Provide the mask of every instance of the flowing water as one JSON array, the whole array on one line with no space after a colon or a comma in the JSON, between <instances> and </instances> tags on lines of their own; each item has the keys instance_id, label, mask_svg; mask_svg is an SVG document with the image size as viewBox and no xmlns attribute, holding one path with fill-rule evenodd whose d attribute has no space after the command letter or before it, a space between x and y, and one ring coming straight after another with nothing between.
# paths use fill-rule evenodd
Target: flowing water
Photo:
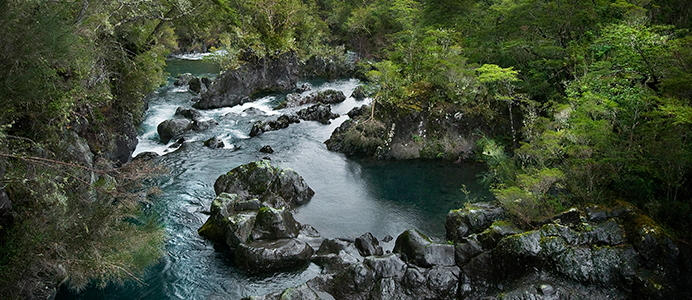
<instances>
[{"instance_id":1,"label":"flowing water","mask_svg":"<svg viewBox=\"0 0 692 300\"><path fill-rule=\"evenodd\" d=\"M246 296L266 294L304 283L319 273L321 268L313 264L302 270L259 276L248 276L235 269L226 248L201 238L196 231L207 219L207 212L214 197L213 185L217 177L242 164L269 156L274 165L291 168L304 178L316 194L308 204L297 209L294 215L298 222L310 224L324 237L356 237L368 231L380 239L388 235L395 237L405 230L416 228L434 238L444 239L444 221L448 210L459 208L469 199L490 197L489 192L476 184L476 174L484 169L481 164L418 160L394 162L350 159L341 154L328 151L323 143L337 126L349 117L345 115L351 108L365 104L350 97L343 103L332 105L332 110L342 116L328 125L307 121L251 138L248 134L254 121L272 118L295 109L272 111L285 95L271 95L241 106L202 111L206 119L215 119L219 125L205 132L194 132L184 136L186 143L178 149L162 144L155 129L160 122L172 118L177 107L190 107L192 95L185 87L175 87L169 79L169 85L161 88L152 96L142 125L135 154L152 150L163 155L161 162L172 172L158 183L162 191L155 208L165 227L168 238L163 259L144 276L145 285L129 283L124 286L110 286L104 289L91 288L78 294L62 290L58 299L239 299ZM170 60L167 69L173 76L184 72L213 77L219 68L205 61ZM353 79L330 81L310 81L314 91L329 89L341 90L348 97L361 82ZM226 145L221 149L211 149L202 145L203 141L215 136L220 137ZM265 154L258 151L264 144L274 148L274 154ZM390 251L395 244L391 241L382 245Z\"/></svg>"}]
</instances>

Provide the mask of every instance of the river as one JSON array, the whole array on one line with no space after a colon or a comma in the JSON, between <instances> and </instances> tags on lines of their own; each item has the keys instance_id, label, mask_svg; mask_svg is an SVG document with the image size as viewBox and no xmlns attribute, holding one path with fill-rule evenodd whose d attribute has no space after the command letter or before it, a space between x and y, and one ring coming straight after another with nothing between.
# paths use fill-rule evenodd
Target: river
<instances>
[{"instance_id":1,"label":"river","mask_svg":"<svg viewBox=\"0 0 692 300\"><path fill-rule=\"evenodd\" d=\"M199 236L196 231L207 219L207 212L214 197L213 185L217 177L240 165L269 156L274 165L291 168L303 177L316 194L309 203L297 209L294 215L298 222L310 224L324 237L356 237L368 231L380 240L387 235L395 237L405 230L415 227L433 238L444 239L444 219L449 210L459 208L469 199L491 197L488 191L477 184L476 174L484 169L483 164L465 163L457 164L440 160L380 161L349 159L342 154L328 151L323 143L337 126L347 119L346 113L354 107L366 104L349 97L343 103L332 105L332 110L342 116L328 125L307 121L251 138L248 134L254 121L275 117L287 110L275 111L271 110L286 95L270 95L241 106L203 111L205 118L217 120L219 125L209 130L185 135L186 143L179 150L161 143L156 132L158 123L173 117L177 106L190 107L193 95L184 87L175 87L171 77L169 83L152 95L139 135L139 142L135 154L152 150L164 156L160 160L171 172L156 183L162 191L155 203L154 211L159 215L167 234L164 257L146 273L143 279L146 284L127 283L123 286L112 285L102 289L93 287L79 293L61 290L57 299L239 299L246 296L266 294L301 284L319 274L320 268L313 264L302 270L259 276L248 276L235 269L226 249ZM173 75L185 72L198 76L215 76L219 68L206 61L175 59L168 62L167 71ZM318 80L306 82L313 86L313 91L330 89L341 90L347 97L361 83L353 78L330 81ZM211 149L203 146L202 141L215 136L220 137L226 145L223 149ZM272 154L260 153L258 149L268 144L276 151ZM385 249L393 249L394 241L382 244ZM245 110L252 107L254 112Z\"/></svg>"}]
</instances>

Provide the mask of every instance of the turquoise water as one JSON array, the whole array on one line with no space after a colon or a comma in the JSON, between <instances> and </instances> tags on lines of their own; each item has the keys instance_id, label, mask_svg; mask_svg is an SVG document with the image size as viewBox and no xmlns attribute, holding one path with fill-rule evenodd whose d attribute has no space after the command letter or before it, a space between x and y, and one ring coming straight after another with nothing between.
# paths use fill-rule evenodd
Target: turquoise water
<instances>
[{"instance_id":1,"label":"turquoise water","mask_svg":"<svg viewBox=\"0 0 692 300\"><path fill-rule=\"evenodd\" d=\"M490 197L489 192L476 184L476 174L483 170L483 165L442 161L379 161L350 159L341 154L328 151L323 143L340 123L347 119L346 113L352 108L364 104L351 98L331 108L342 116L328 125L304 121L288 128L249 138L248 134L254 121L274 117L287 111L272 111L273 107L284 95L271 95L239 107L203 111L204 117L216 120L220 124L209 131L184 135L187 142L180 150L160 143L156 130L158 123L172 117L178 106L190 107L192 95L184 88L171 86L163 87L153 96L140 131L138 148L135 153L154 151L164 155L160 161L172 171L157 183L162 191L155 208L165 227L168 238L163 259L144 276L145 285L129 283L124 286L111 286L104 289L92 288L78 294L62 291L57 299L234 299L273 292L301 284L320 273L320 268L315 265L293 272L250 277L235 269L225 246L213 244L197 235L197 230L207 219L206 212L214 196L213 184L218 176L242 164L268 156L274 165L295 169L316 192L310 203L296 210L295 217L299 222L310 224L324 237L358 236L368 231L381 239L387 235L395 237L405 230L415 228L435 238L444 238L444 220L448 211L463 206L467 199ZM201 61L176 60L169 62L168 73L175 74L188 72L198 75L215 76L216 65ZM314 90L338 89L348 96L361 83L353 78L333 81L311 81ZM222 149L210 149L202 145L203 141L214 136L220 137L227 145ZM258 152L263 145L270 145L276 152L269 155ZM242 111L250 107L261 110L263 115L248 114ZM385 249L393 248L394 241L383 244Z\"/></svg>"}]
</instances>

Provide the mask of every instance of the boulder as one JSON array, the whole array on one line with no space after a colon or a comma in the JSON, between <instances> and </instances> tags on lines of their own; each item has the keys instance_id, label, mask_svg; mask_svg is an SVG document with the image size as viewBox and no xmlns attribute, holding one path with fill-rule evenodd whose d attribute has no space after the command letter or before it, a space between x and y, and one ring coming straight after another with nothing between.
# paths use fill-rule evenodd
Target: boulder
<instances>
[{"instance_id":1,"label":"boulder","mask_svg":"<svg viewBox=\"0 0 692 300\"><path fill-rule=\"evenodd\" d=\"M173 138L186 132L192 129L192 121L185 119L171 119L163 122L158 125L157 131L162 142L166 144Z\"/></svg>"},{"instance_id":2,"label":"boulder","mask_svg":"<svg viewBox=\"0 0 692 300\"><path fill-rule=\"evenodd\" d=\"M193 107L200 109L207 109L233 106L251 101L251 97L260 93L289 91L295 88L298 81L298 62L296 52L287 52L276 58L258 58L247 50L245 57L246 62L236 69L228 71L217 77L207 90L194 98L196 102Z\"/></svg>"},{"instance_id":3,"label":"boulder","mask_svg":"<svg viewBox=\"0 0 692 300\"><path fill-rule=\"evenodd\" d=\"M263 160L240 166L217 178L214 188L217 195L223 192L240 195L245 198L258 198L264 203L275 208L280 208L285 205L290 208L305 204L312 198L314 192L307 184L302 177L298 175L295 171L288 169L281 169L271 166L270 162Z\"/></svg>"},{"instance_id":4,"label":"boulder","mask_svg":"<svg viewBox=\"0 0 692 300\"><path fill-rule=\"evenodd\" d=\"M184 74L180 74L174 83L175 86L181 86L188 85L188 83L195 77L190 73L182 73Z\"/></svg>"},{"instance_id":5,"label":"boulder","mask_svg":"<svg viewBox=\"0 0 692 300\"><path fill-rule=\"evenodd\" d=\"M504 209L496 204L482 203L469 204L469 207L462 209L450 211L447 216L445 226L447 234L446 239L457 242L463 241L463 238L470 234L483 232L486 229L495 221L504 217Z\"/></svg>"},{"instance_id":6,"label":"boulder","mask_svg":"<svg viewBox=\"0 0 692 300\"><path fill-rule=\"evenodd\" d=\"M204 142L204 145L212 149L214 149L223 148L225 145L223 141L217 137L212 137Z\"/></svg>"},{"instance_id":7,"label":"boulder","mask_svg":"<svg viewBox=\"0 0 692 300\"><path fill-rule=\"evenodd\" d=\"M455 265L455 250L454 245L440 244L433 243L429 238L417 230L412 229L403 232L396 240L393 252L405 255L409 262L421 267L428 268L435 265L451 266Z\"/></svg>"},{"instance_id":8,"label":"boulder","mask_svg":"<svg viewBox=\"0 0 692 300\"><path fill-rule=\"evenodd\" d=\"M309 95L305 97L301 97L300 94L290 94L286 96L286 100L277 107L278 109L285 108L296 107L308 104L314 104L318 103L327 104L334 104L343 102L346 98L343 92L334 90L326 90L324 91L314 92Z\"/></svg>"},{"instance_id":9,"label":"boulder","mask_svg":"<svg viewBox=\"0 0 692 300\"><path fill-rule=\"evenodd\" d=\"M271 146L267 145L266 145L261 148L260 148L259 152L264 153L270 154L274 153L274 151Z\"/></svg>"},{"instance_id":10,"label":"boulder","mask_svg":"<svg viewBox=\"0 0 692 300\"><path fill-rule=\"evenodd\" d=\"M291 238L297 238L300 228L300 224L296 222L291 213L285 208L276 209L269 207L262 207L257 214L251 236L252 240L273 240Z\"/></svg>"},{"instance_id":11,"label":"boulder","mask_svg":"<svg viewBox=\"0 0 692 300\"><path fill-rule=\"evenodd\" d=\"M281 115L276 120L264 121L266 122L259 121L255 122L252 127L249 136L253 137L269 131L273 131L286 128L291 124L300 122L298 116L294 115Z\"/></svg>"},{"instance_id":12,"label":"boulder","mask_svg":"<svg viewBox=\"0 0 692 300\"><path fill-rule=\"evenodd\" d=\"M188 119L192 121L197 121L202 119L203 115L197 110L193 108L187 108L179 107L176 109L175 116L178 117L182 117Z\"/></svg>"},{"instance_id":13,"label":"boulder","mask_svg":"<svg viewBox=\"0 0 692 300\"><path fill-rule=\"evenodd\" d=\"M363 105L359 107L355 107L348 112L347 115L350 117L348 118L354 119L358 116L360 116L370 112L370 106L366 105Z\"/></svg>"},{"instance_id":14,"label":"boulder","mask_svg":"<svg viewBox=\"0 0 692 300\"><path fill-rule=\"evenodd\" d=\"M206 92L212 81L207 77L198 78L200 77L193 77L189 82L189 90L192 91L197 94Z\"/></svg>"},{"instance_id":15,"label":"boulder","mask_svg":"<svg viewBox=\"0 0 692 300\"><path fill-rule=\"evenodd\" d=\"M210 216L203 226L197 231L200 235L215 241L226 243L229 247L234 248L239 244L248 242L253 229L257 213L253 211L244 211L241 213L235 210L236 203L245 200L236 194L221 193L212 201L210 212Z\"/></svg>"},{"instance_id":16,"label":"boulder","mask_svg":"<svg viewBox=\"0 0 692 300\"><path fill-rule=\"evenodd\" d=\"M282 239L271 241L256 241L246 244L241 244L236 248L234 261L236 266L240 269L252 274L277 271L305 266L309 263L311 257L314 251L308 244L295 239Z\"/></svg>"},{"instance_id":17,"label":"boulder","mask_svg":"<svg viewBox=\"0 0 692 300\"><path fill-rule=\"evenodd\" d=\"M330 120L340 117L338 116L340 115L332 113L330 105L322 104L320 103L301 110L297 112L298 118L308 121L317 121L321 123L326 125L331 123Z\"/></svg>"},{"instance_id":18,"label":"boulder","mask_svg":"<svg viewBox=\"0 0 692 300\"><path fill-rule=\"evenodd\" d=\"M214 127L218 125L218 124L219 123L214 120L208 120L204 121L193 121L191 126L191 130L199 132L201 131L205 131Z\"/></svg>"},{"instance_id":19,"label":"boulder","mask_svg":"<svg viewBox=\"0 0 692 300\"><path fill-rule=\"evenodd\" d=\"M351 97L359 101L360 101L366 98L366 96L365 89L363 85L358 85L354 90L351 95Z\"/></svg>"},{"instance_id":20,"label":"boulder","mask_svg":"<svg viewBox=\"0 0 692 300\"><path fill-rule=\"evenodd\" d=\"M379 244L379 241L369 232L362 235L355 240L355 245L359 252L361 256L365 257L375 255L380 256L384 254L382 248Z\"/></svg>"}]
</instances>

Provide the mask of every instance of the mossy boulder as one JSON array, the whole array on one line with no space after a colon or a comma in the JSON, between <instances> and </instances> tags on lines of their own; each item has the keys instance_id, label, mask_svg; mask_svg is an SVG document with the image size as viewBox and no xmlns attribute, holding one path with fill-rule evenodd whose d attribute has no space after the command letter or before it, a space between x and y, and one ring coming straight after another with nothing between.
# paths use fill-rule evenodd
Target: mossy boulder
<instances>
[{"instance_id":1,"label":"mossy boulder","mask_svg":"<svg viewBox=\"0 0 692 300\"><path fill-rule=\"evenodd\" d=\"M446 238L451 241L460 242L469 234L480 233L487 229L494 222L503 218L504 216L504 209L500 206L496 204L486 203L473 203L462 209L452 210L447 215L445 226L447 234Z\"/></svg>"},{"instance_id":2,"label":"mossy boulder","mask_svg":"<svg viewBox=\"0 0 692 300\"><path fill-rule=\"evenodd\" d=\"M252 240L274 240L288 238L294 238L298 236L300 228L300 224L296 222L291 213L286 208L276 209L269 207L262 207L258 212L255 221L254 227L252 231Z\"/></svg>"},{"instance_id":3,"label":"mossy boulder","mask_svg":"<svg viewBox=\"0 0 692 300\"><path fill-rule=\"evenodd\" d=\"M331 123L330 119L335 119L339 117L339 114L332 113L330 105L320 103L303 109L297 112L298 117L303 120L310 121L317 121L322 124L327 125Z\"/></svg>"},{"instance_id":4,"label":"mossy boulder","mask_svg":"<svg viewBox=\"0 0 692 300\"><path fill-rule=\"evenodd\" d=\"M264 203L275 208L280 208L284 206L291 208L300 205L306 204L313 196L314 192L301 177L295 171L288 169L282 169L272 166L269 161L261 160L237 167L225 174L218 177L214 185L214 188L217 195L224 192L238 195L246 199L257 198Z\"/></svg>"},{"instance_id":5,"label":"mossy boulder","mask_svg":"<svg viewBox=\"0 0 692 300\"><path fill-rule=\"evenodd\" d=\"M573 208L550 219L548 223L532 230L522 231L500 218L487 225L489 219L487 214L472 213L478 206L450 212L448 219L448 236L459 237L456 247L456 261L465 276L461 284L469 288L461 290L460 297L467 299L481 299L488 296L505 297L512 299L541 298L544 292L556 297L567 292L585 299L600 299L604 298L624 299L632 297L650 299L687 298L692 296L687 287L692 284L691 251L677 244L649 218L638 212L630 205L619 203L614 207L601 207ZM460 223L466 225L467 232L481 230L483 225L488 226L480 233L456 235ZM483 216L479 218L468 218L472 215ZM547 289L539 288L547 284ZM517 298L522 292L524 296Z\"/></svg>"},{"instance_id":6,"label":"mossy boulder","mask_svg":"<svg viewBox=\"0 0 692 300\"><path fill-rule=\"evenodd\" d=\"M430 239L418 230L412 229L402 232L397 238L393 252L404 254L408 261L418 266L426 268L436 265L455 266L455 252L454 245L433 243Z\"/></svg>"},{"instance_id":7,"label":"mossy boulder","mask_svg":"<svg viewBox=\"0 0 692 300\"><path fill-rule=\"evenodd\" d=\"M310 258L315 251L307 243L294 239L282 239L270 241L256 241L245 244L240 244L236 249L234 253L235 257L234 260L237 267L249 273L258 273L278 271L300 267L309 264Z\"/></svg>"}]
</instances>

